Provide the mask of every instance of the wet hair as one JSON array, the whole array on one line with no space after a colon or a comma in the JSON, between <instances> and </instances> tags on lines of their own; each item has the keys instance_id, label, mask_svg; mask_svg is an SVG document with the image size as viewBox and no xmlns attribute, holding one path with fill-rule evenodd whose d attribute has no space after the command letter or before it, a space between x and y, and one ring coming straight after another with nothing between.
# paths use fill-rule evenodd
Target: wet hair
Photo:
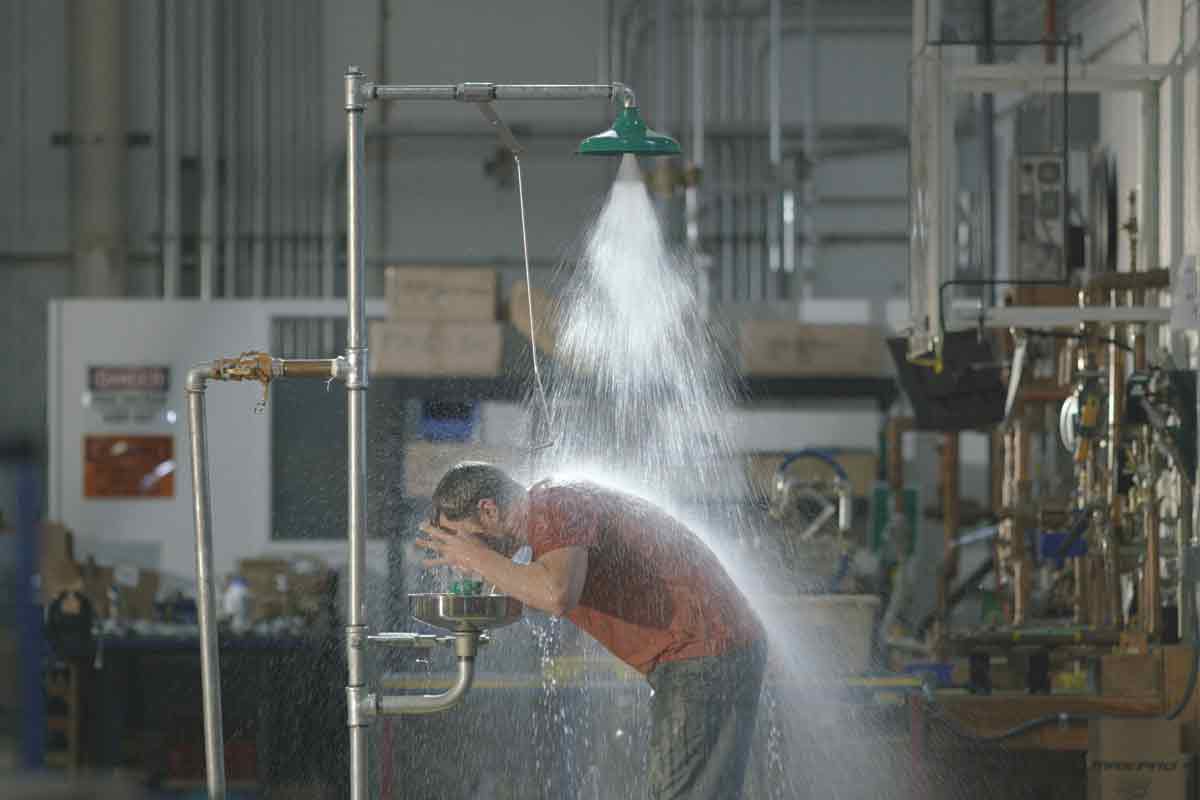
<instances>
[{"instance_id":1,"label":"wet hair","mask_svg":"<svg viewBox=\"0 0 1200 800\"><path fill-rule=\"evenodd\" d=\"M474 517L478 512L480 500L493 499L501 512L505 512L514 500L524 493L524 488L500 468L486 462L460 462L447 471L434 490L430 518L435 523L442 517L455 521Z\"/></svg>"}]
</instances>

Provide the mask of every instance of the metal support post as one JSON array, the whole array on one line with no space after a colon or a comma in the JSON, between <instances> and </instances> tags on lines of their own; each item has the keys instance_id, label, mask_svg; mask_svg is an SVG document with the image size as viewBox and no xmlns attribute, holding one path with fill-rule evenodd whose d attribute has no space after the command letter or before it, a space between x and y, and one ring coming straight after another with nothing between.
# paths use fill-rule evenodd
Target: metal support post
<instances>
[{"instance_id":1,"label":"metal support post","mask_svg":"<svg viewBox=\"0 0 1200 800\"><path fill-rule=\"evenodd\" d=\"M363 76L359 68L351 66L345 75L347 220L347 296L348 314L346 359L347 363L348 509L348 614L346 631L347 683L347 723L349 732L351 800L368 800L368 778L366 720L361 712L361 699L366 679L364 657L366 626L364 599L365 540L366 536L366 430L367 344L363 266L362 196L363 158Z\"/></svg>"}]
</instances>

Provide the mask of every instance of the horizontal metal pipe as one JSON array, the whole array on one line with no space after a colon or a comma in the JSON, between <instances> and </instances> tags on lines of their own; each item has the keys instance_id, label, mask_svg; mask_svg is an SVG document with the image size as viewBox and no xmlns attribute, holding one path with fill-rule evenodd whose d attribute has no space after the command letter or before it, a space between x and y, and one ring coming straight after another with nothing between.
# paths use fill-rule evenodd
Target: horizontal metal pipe
<instances>
[{"instance_id":1,"label":"horizontal metal pipe","mask_svg":"<svg viewBox=\"0 0 1200 800\"><path fill-rule=\"evenodd\" d=\"M468 83L437 85L367 85L363 90L368 99L389 100L454 100L468 102L484 102L490 100L577 100L594 98L609 99L618 96L623 97L628 105L636 105L636 99L631 89L615 82L606 84L514 84Z\"/></svg>"},{"instance_id":2,"label":"horizontal metal pipe","mask_svg":"<svg viewBox=\"0 0 1200 800\"><path fill-rule=\"evenodd\" d=\"M1097 307L1051 306L1031 307L1011 306L985 309L982 315L984 327L1051 327L1075 325L1087 322L1107 324L1136 323L1166 323L1170 321L1170 309L1165 308L1127 307ZM956 316L956 323L978 322L980 315L977 311Z\"/></svg>"},{"instance_id":3,"label":"horizontal metal pipe","mask_svg":"<svg viewBox=\"0 0 1200 800\"><path fill-rule=\"evenodd\" d=\"M571 84L551 85L529 84L499 84L494 86L495 99L500 100L576 100L594 98L608 99L624 94L627 98L633 99L632 91L622 84L614 83L610 84ZM636 99L631 102L636 106Z\"/></svg>"},{"instance_id":4,"label":"horizontal metal pipe","mask_svg":"<svg viewBox=\"0 0 1200 800\"><path fill-rule=\"evenodd\" d=\"M280 361L282 377L290 378L334 378L339 376L339 359L285 359Z\"/></svg>"},{"instance_id":5,"label":"horizontal metal pipe","mask_svg":"<svg viewBox=\"0 0 1200 800\"><path fill-rule=\"evenodd\" d=\"M452 85L430 85L426 86L408 85L380 85L368 86L366 91L372 99L387 100L454 100L457 96L457 86Z\"/></svg>"},{"instance_id":6,"label":"horizontal metal pipe","mask_svg":"<svg viewBox=\"0 0 1200 800\"><path fill-rule=\"evenodd\" d=\"M446 692L434 695L384 695L368 696L366 714L382 716L435 713L447 710L461 701L471 688L474 677L474 657L459 657L456 681Z\"/></svg>"}]
</instances>

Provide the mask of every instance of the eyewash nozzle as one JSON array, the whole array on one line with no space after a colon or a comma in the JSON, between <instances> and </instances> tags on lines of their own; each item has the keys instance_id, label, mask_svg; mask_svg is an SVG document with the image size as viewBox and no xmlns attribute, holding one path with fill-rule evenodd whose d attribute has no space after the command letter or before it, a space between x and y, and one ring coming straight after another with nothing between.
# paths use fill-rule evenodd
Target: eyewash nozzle
<instances>
[{"instance_id":1,"label":"eyewash nozzle","mask_svg":"<svg viewBox=\"0 0 1200 800\"><path fill-rule=\"evenodd\" d=\"M583 140L578 149L580 155L599 155L610 156L628 154L643 156L667 156L681 154L679 143L670 137L647 128L636 106L631 105L623 107L614 121L612 128Z\"/></svg>"}]
</instances>

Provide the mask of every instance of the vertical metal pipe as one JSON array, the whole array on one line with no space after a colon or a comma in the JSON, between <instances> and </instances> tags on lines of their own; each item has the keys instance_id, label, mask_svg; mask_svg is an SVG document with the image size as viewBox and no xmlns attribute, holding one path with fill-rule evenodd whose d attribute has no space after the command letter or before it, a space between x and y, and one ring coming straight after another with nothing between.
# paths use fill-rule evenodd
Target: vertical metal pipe
<instances>
[{"instance_id":1,"label":"vertical metal pipe","mask_svg":"<svg viewBox=\"0 0 1200 800\"><path fill-rule=\"evenodd\" d=\"M361 197L364 153L362 72L352 65L345 75L347 219L347 359L350 373L347 378L348 494L348 616L346 632L346 651L348 671L347 696L350 755L351 800L368 800L366 721L361 714L360 703L366 679L363 648L365 644L366 624L364 601L364 580L366 525L366 435L367 345L363 275L363 242Z\"/></svg>"},{"instance_id":2,"label":"vertical metal pipe","mask_svg":"<svg viewBox=\"0 0 1200 800\"><path fill-rule=\"evenodd\" d=\"M253 98L253 148L255 168L252 259L252 296L259 298L265 297L267 268L266 235L268 190L267 103L268 74L266 53L267 47L266 0L251 5L254 21L256 46L252 48L254 61L252 86Z\"/></svg>"},{"instance_id":3,"label":"vertical metal pipe","mask_svg":"<svg viewBox=\"0 0 1200 800\"><path fill-rule=\"evenodd\" d=\"M656 62L655 105L660 115L662 129L670 131L672 128L668 110L670 106L668 99L670 83L670 56L671 10L672 0L657 0L655 12L655 50Z\"/></svg>"},{"instance_id":4,"label":"vertical metal pipe","mask_svg":"<svg viewBox=\"0 0 1200 800\"><path fill-rule=\"evenodd\" d=\"M225 796L225 782L219 652L215 596L215 583L212 562L211 507L205 415L205 389L207 381L213 377L212 369L206 365L194 368L188 373L186 381L191 459L196 566L196 587L201 646L202 693L208 797L212 800L222 800Z\"/></svg>"},{"instance_id":5,"label":"vertical metal pipe","mask_svg":"<svg viewBox=\"0 0 1200 800\"><path fill-rule=\"evenodd\" d=\"M995 205L996 189L995 128L995 95L989 92L980 95L981 113L981 129L980 140L984 177L984 185L980 193L982 205L981 219L985 229L981 236L985 250L982 266L985 278L997 279L995 258L996 242L996 210ZM981 4L983 46L980 52L980 63L989 64L995 61L994 34L994 0L984 0ZM989 306L995 305L997 286L987 287L984 300ZM1080 575L1080 568L1076 567L1076 576Z\"/></svg>"},{"instance_id":6,"label":"vertical metal pipe","mask_svg":"<svg viewBox=\"0 0 1200 800\"><path fill-rule=\"evenodd\" d=\"M224 233L222 294L226 297L237 296L238 197L239 177L239 144L238 140L239 122L238 107L239 89L242 84L239 80L239 60L237 14L241 5L229 0L225 0L224 7L225 12L224 29L225 48L223 53L225 105L224 133L225 141L225 166Z\"/></svg>"},{"instance_id":7,"label":"vertical metal pipe","mask_svg":"<svg viewBox=\"0 0 1200 800\"><path fill-rule=\"evenodd\" d=\"M709 83L706 79L705 47L706 41L705 18L705 0L693 0L692 57L692 134L691 155L692 163L699 168L704 164L705 132L706 94Z\"/></svg>"},{"instance_id":8,"label":"vertical metal pipe","mask_svg":"<svg viewBox=\"0 0 1200 800\"><path fill-rule=\"evenodd\" d=\"M770 0L769 7L768 53L769 137L769 160L773 168L778 166L782 159L782 28L782 0Z\"/></svg>"},{"instance_id":9,"label":"vertical metal pipe","mask_svg":"<svg viewBox=\"0 0 1200 800\"><path fill-rule=\"evenodd\" d=\"M178 71L180 52L178 37L178 0L164 0L162 15L163 30L162 77L163 129L162 138L163 201L162 244L162 292L164 299L179 297L181 266L180 216L180 97Z\"/></svg>"},{"instance_id":10,"label":"vertical metal pipe","mask_svg":"<svg viewBox=\"0 0 1200 800\"><path fill-rule=\"evenodd\" d=\"M1145 562L1143 566L1143 591L1139 611L1143 630L1150 639L1156 639L1162 632L1161 574L1160 569L1160 518L1156 495L1152 488L1143 498L1143 534L1145 538ZM1147 424L1141 433L1141 454L1143 459L1153 460L1154 456L1152 434Z\"/></svg>"},{"instance_id":11,"label":"vertical metal pipe","mask_svg":"<svg viewBox=\"0 0 1200 800\"><path fill-rule=\"evenodd\" d=\"M1106 613L1111 617L1110 624L1120 627L1123 617L1119 577L1119 534L1122 522L1122 497L1118 492L1118 478L1121 465L1125 385L1124 354L1118 343L1122 341L1120 326L1114 324L1109 328L1107 417L1108 435L1108 447L1106 453L1107 480L1106 487L1107 522L1106 527L1104 562L1106 581L1107 602ZM1110 291L1110 306L1118 307L1118 292Z\"/></svg>"},{"instance_id":12,"label":"vertical metal pipe","mask_svg":"<svg viewBox=\"0 0 1200 800\"><path fill-rule=\"evenodd\" d=\"M217 181L218 131L216 71L217 67L216 38L216 0L206 0L201 9L201 22L202 50L200 58L201 110L201 212L199 246L199 299L211 300L214 295L217 261L218 191Z\"/></svg>"},{"instance_id":13,"label":"vertical metal pipe","mask_svg":"<svg viewBox=\"0 0 1200 800\"><path fill-rule=\"evenodd\" d=\"M1139 235L1142 248L1138 261L1146 271L1161 267L1159 245L1160 236L1159 223L1160 191L1159 122L1160 111L1159 86L1155 84L1142 91L1141 116L1141 180L1142 184Z\"/></svg>"},{"instance_id":14,"label":"vertical metal pipe","mask_svg":"<svg viewBox=\"0 0 1200 800\"><path fill-rule=\"evenodd\" d=\"M767 301L775 299L780 279L779 273L782 266L780 224L781 217L782 143L782 0L770 0L768 10L768 64L767 71L768 115L768 138L769 192L764 204L767 264L767 274L764 281L764 296Z\"/></svg>"},{"instance_id":15,"label":"vertical metal pipe","mask_svg":"<svg viewBox=\"0 0 1200 800\"><path fill-rule=\"evenodd\" d=\"M819 160L819 89L820 85L819 62L819 41L816 18L816 0L806 0L805 11L805 37L808 63L806 71L807 85L804 106L804 137L805 179L803 188L804 202L804 214L802 224L803 248L800 268L802 275L802 297L812 297L818 262L819 242L815 214L819 202L816 171Z\"/></svg>"}]
</instances>

